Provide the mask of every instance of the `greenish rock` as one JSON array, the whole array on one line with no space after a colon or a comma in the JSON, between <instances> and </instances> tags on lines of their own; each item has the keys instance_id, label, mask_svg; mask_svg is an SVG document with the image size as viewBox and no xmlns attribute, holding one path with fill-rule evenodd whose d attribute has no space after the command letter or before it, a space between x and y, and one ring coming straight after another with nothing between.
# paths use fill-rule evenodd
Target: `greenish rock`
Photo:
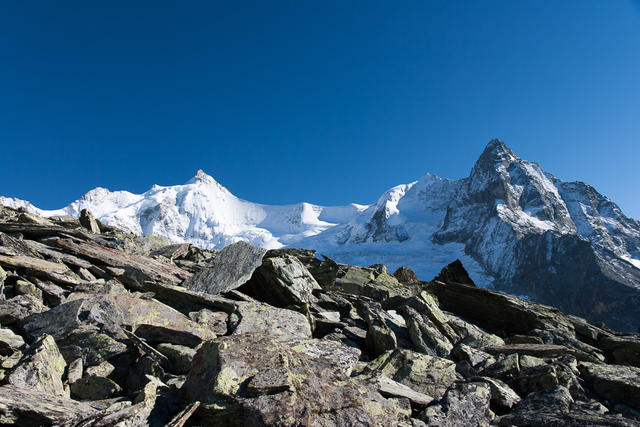
<instances>
[{"instance_id":1,"label":"greenish rock","mask_svg":"<svg viewBox=\"0 0 640 427\"><path fill-rule=\"evenodd\" d=\"M404 306L401 311L406 322L410 338L416 350L427 354L436 355L440 357L447 357L452 350L453 346L427 315L422 315L409 306Z\"/></svg>"},{"instance_id":2,"label":"greenish rock","mask_svg":"<svg viewBox=\"0 0 640 427\"><path fill-rule=\"evenodd\" d=\"M201 417L205 425L275 425L288 426L299 425L304 413L304 424L313 425L396 425L400 416L396 406L382 397L374 387L359 379L346 376L343 369L324 357L312 357L268 336L260 334L242 334L203 343L194 358L193 366L183 387L189 399L202 402Z\"/></svg>"},{"instance_id":3,"label":"greenish rock","mask_svg":"<svg viewBox=\"0 0 640 427\"><path fill-rule=\"evenodd\" d=\"M429 407L418 416L429 426L449 427L458 426L482 427L488 425L493 421L495 414L490 410L491 391L489 385L483 382L472 382L468 383L459 383L451 387L446 393L443 399L437 404Z\"/></svg>"},{"instance_id":4,"label":"greenish rock","mask_svg":"<svg viewBox=\"0 0 640 427\"><path fill-rule=\"evenodd\" d=\"M107 377L112 374L115 370L115 366L109 362L105 360L99 364L87 367L85 371L85 375L88 376ZM69 380L70 384L73 381Z\"/></svg>"},{"instance_id":5,"label":"greenish rock","mask_svg":"<svg viewBox=\"0 0 640 427\"><path fill-rule=\"evenodd\" d=\"M287 255L281 257L272 257L264 259L261 266L256 270L253 279L240 289L244 290L246 286L248 292L256 298L279 307L285 307L291 305L303 305L316 301L312 291L321 289L318 283L301 262L295 257Z\"/></svg>"},{"instance_id":6,"label":"greenish rock","mask_svg":"<svg viewBox=\"0 0 640 427\"><path fill-rule=\"evenodd\" d=\"M397 340L394 333L385 323L376 321L368 327L366 337L366 345L368 352L371 356L376 357L384 353L397 347Z\"/></svg>"},{"instance_id":7,"label":"greenish rock","mask_svg":"<svg viewBox=\"0 0 640 427\"><path fill-rule=\"evenodd\" d=\"M164 355L165 355L175 369L175 374L186 374L190 369L193 358L195 356L196 350L186 346L179 345L168 343L162 343L157 346L157 350Z\"/></svg>"},{"instance_id":8,"label":"greenish rock","mask_svg":"<svg viewBox=\"0 0 640 427\"><path fill-rule=\"evenodd\" d=\"M494 357L487 353L459 342L452 350L451 354L455 359L457 361L465 361L472 367L476 369L483 369L492 364L496 361Z\"/></svg>"},{"instance_id":9,"label":"greenish rock","mask_svg":"<svg viewBox=\"0 0 640 427\"><path fill-rule=\"evenodd\" d=\"M15 334L11 329L5 328L0 328L0 356L9 356L23 347L25 343L23 338L19 335Z\"/></svg>"},{"instance_id":10,"label":"greenish rock","mask_svg":"<svg viewBox=\"0 0 640 427\"><path fill-rule=\"evenodd\" d=\"M640 368L621 365L613 365L595 364L586 362L578 363L578 367L583 378L588 386L595 394L604 399L625 404L637 410L640 410Z\"/></svg>"},{"instance_id":11,"label":"greenish rock","mask_svg":"<svg viewBox=\"0 0 640 427\"><path fill-rule=\"evenodd\" d=\"M449 325L461 338L460 342L474 348L482 350L488 346L499 346L504 345L503 339L496 335L488 332L481 328L461 318L450 313L446 313Z\"/></svg>"},{"instance_id":12,"label":"greenish rock","mask_svg":"<svg viewBox=\"0 0 640 427\"><path fill-rule=\"evenodd\" d=\"M83 374L83 362L81 358L77 358L68 364L67 373L67 382L72 383L82 378Z\"/></svg>"},{"instance_id":13,"label":"greenish rock","mask_svg":"<svg viewBox=\"0 0 640 427\"><path fill-rule=\"evenodd\" d=\"M24 280L17 280L14 286L14 292L19 295L29 295L34 297L39 300L42 300L43 295L41 290L32 283Z\"/></svg>"},{"instance_id":14,"label":"greenish rock","mask_svg":"<svg viewBox=\"0 0 640 427\"><path fill-rule=\"evenodd\" d=\"M481 371L480 375L494 377L506 381L513 379L520 373L519 359L517 352L500 359L487 367Z\"/></svg>"},{"instance_id":15,"label":"greenish rock","mask_svg":"<svg viewBox=\"0 0 640 427\"><path fill-rule=\"evenodd\" d=\"M449 360L404 349L397 349L385 353L369 363L363 372L364 375L378 373L383 374L395 381L405 385L417 391L439 399L443 396L447 388L456 381L461 379L455 368L455 363Z\"/></svg>"},{"instance_id":16,"label":"greenish rock","mask_svg":"<svg viewBox=\"0 0 640 427\"><path fill-rule=\"evenodd\" d=\"M544 364L543 365L522 369L519 375L512 383L518 392L523 396L533 392L545 392L554 389L559 383L555 367L551 365Z\"/></svg>"},{"instance_id":17,"label":"greenish rock","mask_svg":"<svg viewBox=\"0 0 640 427\"><path fill-rule=\"evenodd\" d=\"M520 369L525 369L545 365L546 363L544 359L524 354L519 354L519 359L518 357Z\"/></svg>"},{"instance_id":18,"label":"greenish rock","mask_svg":"<svg viewBox=\"0 0 640 427\"><path fill-rule=\"evenodd\" d=\"M114 395L121 391L121 387L112 380L106 377L98 376L86 376L70 384L71 394L75 397L82 400L96 400L105 399Z\"/></svg>"},{"instance_id":19,"label":"greenish rock","mask_svg":"<svg viewBox=\"0 0 640 427\"><path fill-rule=\"evenodd\" d=\"M246 333L257 333L266 334L275 338L283 340L311 338L311 327L306 316L298 312L286 309L278 308L265 304L254 302L238 302L236 310L231 315L229 319L229 328L232 332L232 335L238 335Z\"/></svg>"},{"instance_id":20,"label":"greenish rock","mask_svg":"<svg viewBox=\"0 0 640 427\"><path fill-rule=\"evenodd\" d=\"M47 311L48 309L40 300L30 295L18 295L6 300L0 300L0 323L4 326L9 326L18 324L31 315Z\"/></svg>"},{"instance_id":21,"label":"greenish rock","mask_svg":"<svg viewBox=\"0 0 640 427\"><path fill-rule=\"evenodd\" d=\"M497 408L502 412L510 410L521 401L520 396L504 382L495 378L487 377L475 377L471 380L475 382L484 382L488 384L491 392L491 406Z\"/></svg>"},{"instance_id":22,"label":"greenish rock","mask_svg":"<svg viewBox=\"0 0 640 427\"><path fill-rule=\"evenodd\" d=\"M65 393L62 378L65 373L66 364L52 336L46 335L35 342L24 355L22 359L7 373L6 382L17 387L35 390L57 396L63 396Z\"/></svg>"}]
</instances>

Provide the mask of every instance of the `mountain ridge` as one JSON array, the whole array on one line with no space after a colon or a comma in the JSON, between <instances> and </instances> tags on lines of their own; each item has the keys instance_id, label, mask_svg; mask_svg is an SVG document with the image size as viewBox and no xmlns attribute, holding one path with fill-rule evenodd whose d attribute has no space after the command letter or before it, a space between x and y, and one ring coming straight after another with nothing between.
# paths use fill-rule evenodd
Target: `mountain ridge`
<instances>
[{"instance_id":1,"label":"mountain ridge","mask_svg":"<svg viewBox=\"0 0 640 427\"><path fill-rule=\"evenodd\" d=\"M270 249L285 247L308 247L347 263L371 264L382 261L394 268L406 264L424 278L435 277L441 266L460 258L477 283L552 305L595 321L605 320L620 329L635 329L640 322L640 310L631 304L640 302L640 221L625 216L616 204L584 182L565 182L544 171L537 163L521 159L502 141L492 140L487 145L466 178L451 180L428 173L413 182L392 187L370 205L322 206L304 202L290 205L271 206L240 199L200 169L186 184L174 186L154 186L142 194L96 188L61 210L43 211L21 200L0 198L0 203L15 207L22 206L40 215L78 215L82 208L89 209L103 222L137 234L154 234L166 237L176 243L185 241L210 249L219 249L240 239Z\"/></svg>"}]
</instances>

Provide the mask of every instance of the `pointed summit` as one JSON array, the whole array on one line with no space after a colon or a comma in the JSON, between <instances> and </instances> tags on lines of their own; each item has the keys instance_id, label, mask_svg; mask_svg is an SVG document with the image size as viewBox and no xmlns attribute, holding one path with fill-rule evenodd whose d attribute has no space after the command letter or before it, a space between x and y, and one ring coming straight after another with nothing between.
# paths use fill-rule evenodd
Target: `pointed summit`
<instances>
[{"instance_id":1,"label":"pointed summit","mask_svg":"<svg viewBox=\"0 0 640 427\"><path fill-rule=\"evenodd\" d=\"M188 183L202 182L207 183L217 183L215 179L211 176L206 173L201 169L199 169L194 176Z\"/></svg>"},{"instance_id":2,"label":"pointed summit","mask_svg":"<svg viewBox=\"0 0 640 427\"><path fill-rule=\"evenodd\" d=\"M514 152L502 141L498 139L492 139L487 145L474 166L473 170L495 170L498 166L518 159Z\"/></svg>"}]
</instances>

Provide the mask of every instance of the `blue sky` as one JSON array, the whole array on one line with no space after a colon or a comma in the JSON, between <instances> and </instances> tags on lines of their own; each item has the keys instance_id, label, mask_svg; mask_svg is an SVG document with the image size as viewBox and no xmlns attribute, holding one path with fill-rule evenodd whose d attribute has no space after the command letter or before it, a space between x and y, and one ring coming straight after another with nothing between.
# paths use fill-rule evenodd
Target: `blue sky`
<instances>
[{"instance_id":1,"label":"blue sky","mask_svg":"<svg viewBox=\"0 0 640 427\"><path fill-rule=\"evenodd\" d=\"M167 2L5 1L0 8L0 194L27 199L42 208L62 207L96 186L142 192L154 184L181 184L202 168L237 195L252 201L275 204L305 201L322 204L370 203L389 187L415 180L428 171L452 179L466 176L487 142L497 136L522 157L539 162L546 170L565 180L584 180L619 204L627 214L640 219L640 4L632 1L479 1Z\"/></svg>"}]
</instances>

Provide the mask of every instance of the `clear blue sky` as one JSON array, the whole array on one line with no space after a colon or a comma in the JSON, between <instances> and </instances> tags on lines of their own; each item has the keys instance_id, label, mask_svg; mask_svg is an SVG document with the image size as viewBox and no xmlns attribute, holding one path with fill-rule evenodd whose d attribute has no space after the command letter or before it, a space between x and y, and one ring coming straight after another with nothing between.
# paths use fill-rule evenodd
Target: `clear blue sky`
<instances>
[{"instance_id":1,"label":"clear blue sky","mask_svg":"<svg viewBox=\"0 0 640 427\"><path fill-rule=\"evenodd\" d=\"M449 178L465 177L487 142L497 136L521 156L539 162L546 170L565 180L584 180L619 204L628 215L640 218L640 3L631 1L321 1L189 2L139 1L4 1L0 5L0 194L27 199L44 208L62 207L95 186L143 192L153 184L181 184L202 168L240 197L262 203L312 202L322 204L366 203L374 201L386 188L417 179L428 171Z\"/></svg>"}]
</instances>

